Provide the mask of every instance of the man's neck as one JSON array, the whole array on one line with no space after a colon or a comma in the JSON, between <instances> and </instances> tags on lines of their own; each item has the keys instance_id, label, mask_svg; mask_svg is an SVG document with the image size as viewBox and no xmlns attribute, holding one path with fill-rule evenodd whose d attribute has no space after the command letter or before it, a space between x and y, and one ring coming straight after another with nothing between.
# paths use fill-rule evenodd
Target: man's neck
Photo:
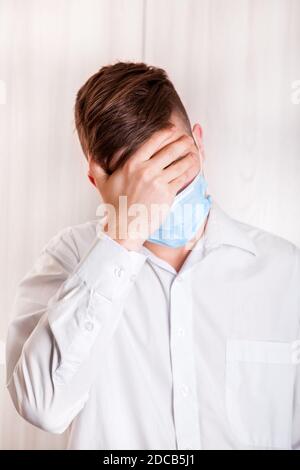
<instances>
[{"instance_id":1,"label":"man's neck","mask_svg":"<svg viewBox=\"0 0 300 470\"><path fill-rule=\"evenodd\" d=\"M204 233L208 216L207 216L202 225L197 232L194 238L186 245L182 247L174 248L157 244L147 241L144 242L144 246L148 249L155 255L165 261L169 264L178 272L186 259L198 240L204 235Z\"/></svg>"}]
</instances>

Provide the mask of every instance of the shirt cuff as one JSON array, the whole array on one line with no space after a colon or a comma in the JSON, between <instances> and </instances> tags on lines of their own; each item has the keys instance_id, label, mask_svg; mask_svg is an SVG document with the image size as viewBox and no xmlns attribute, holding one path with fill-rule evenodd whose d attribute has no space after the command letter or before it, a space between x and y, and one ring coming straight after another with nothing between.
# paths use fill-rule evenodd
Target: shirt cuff
<instances>
[{"instance_id":1,"label":"shirt cuff","mask_svg":"<svg viewBox=\"0 0 300 470\"><path fill-rule=\"evenodd\" d=\"M118 297L129 288L130 284L134 282L147 257L146 255L135 251L130 251L115 241L107 235L101 232L96 237L92 245L83 259L77 266L75 273L86 284L89 289L93 289L108 300L112 301L116 296Z\"/></svg>"}]
</instances>

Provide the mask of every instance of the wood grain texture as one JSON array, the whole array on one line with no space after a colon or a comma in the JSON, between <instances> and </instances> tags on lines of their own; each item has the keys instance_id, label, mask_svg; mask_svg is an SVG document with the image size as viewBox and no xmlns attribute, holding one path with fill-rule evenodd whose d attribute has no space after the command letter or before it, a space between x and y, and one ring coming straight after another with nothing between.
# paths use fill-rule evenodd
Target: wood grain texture
<instances>
[{"instance_id":1,"label":"wood grain texture","mask_svg":"<svg viewBox=\"0 0 300 470\"><path fill-rule=\"evenodd\" d=\"M0 279L1 293L0 340L5 340L16 284L30 267L45 243L60 229L95 217L98 197L86 177L87 167L74 131L73 108L76 91L88 77L103 65L119 60L141 60L166 69L187 108L192 124L199 122L203 127L206 152L205 171L209 185L209 191L232 216L285 237L300 246L300 105L291 103L292 83L300 78L300 0L25 0L0 0L0 78L6 89L6 102L0 105L0 191L1 213L0 248ZM34 428L18 417L4 388L4 368L0 364L0 449L64 448L67 434L52 436Z\"/></svg>"}]
</instances>

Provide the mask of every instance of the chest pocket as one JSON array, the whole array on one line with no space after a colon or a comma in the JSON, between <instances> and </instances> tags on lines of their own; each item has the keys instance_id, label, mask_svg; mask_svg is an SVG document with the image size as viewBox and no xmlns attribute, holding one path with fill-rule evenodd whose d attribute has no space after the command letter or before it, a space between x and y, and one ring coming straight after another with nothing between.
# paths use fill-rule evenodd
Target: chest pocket
<instances>
[{"instance_id":1,"label":"chest pocket","mask_svg":"<svg viewBox=\"0 0 300 470\"><path fill-rule=\"evenodd\" d=\"M226 406L228 418L233 432L241 443L249 446L279 449L291 449L291 440L293 412L293 402L295 367L292 361L291 350L291 343L285 342L228 339L226 346L226 375L225 379L226 393Z\"/></svg>"}]
</instances>

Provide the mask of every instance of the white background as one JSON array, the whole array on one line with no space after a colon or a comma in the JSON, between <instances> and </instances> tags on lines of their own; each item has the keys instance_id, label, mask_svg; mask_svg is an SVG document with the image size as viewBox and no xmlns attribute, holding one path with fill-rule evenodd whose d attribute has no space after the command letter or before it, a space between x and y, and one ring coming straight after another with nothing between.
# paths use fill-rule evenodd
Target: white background
<instances>
[{"instance_id":1,"label":"white background","mask_svg":"<svg viewBox=\"0 0 300 470\"><path fill-rule=\"evenodd\" d=\"M120 60L142 61L165 68L183 100L193 124L198 121L203 127L206 152L205 172L209 191L229 214L236 218L283 236L300 246L300 105L292 102L293 84L300 79L300 0L0 0L0 199L1 203L0 238L0 342L5 340L16 284L31 266L45 243L61 228L94 218L99 197L87 178L87 167L74 130L73 109L76 92L86 79L103 65ZM31 426L17 415L5 389L5 367L0 364L0 449L63 448L67 434L52 436ZM4 359L0 344L0 361Z\"/></svg>"}]
</instances>

